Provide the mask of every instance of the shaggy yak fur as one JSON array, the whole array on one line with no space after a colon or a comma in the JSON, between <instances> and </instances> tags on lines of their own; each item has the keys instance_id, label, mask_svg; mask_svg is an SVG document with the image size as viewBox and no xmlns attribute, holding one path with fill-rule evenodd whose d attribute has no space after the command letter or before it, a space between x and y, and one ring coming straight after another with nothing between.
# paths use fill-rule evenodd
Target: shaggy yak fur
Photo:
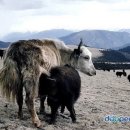
<instances>
[{"instance_id":1,"label":"shaggy yak fur","mask_svg":"<svg viewBox=\"0 0 130 130\"><path fill-rule=\"evenodd\" d=\"M74 104L78 98L80 94L81 82L81 81L80 77L78 73L73 67L66 65L67 66L55 67L50 70L50 76L44 75L46 74L41 74L39 81L39 96L41 97L45 97L43 96L47 95L47 100L48 104L51 108L51 119L50 123L55 123L56 116L58 108L61 106L61 111L63 114L64 110L65 106L66 106L70 113L70 117L71 117L73 122L76 122L76 116L74 108Z\"/></svg>"},{"instance_id":2,"label":"shaggy yak fur","mask_svg":"<svg viewBox=\"0 0 130 130\"><path fill-rule=\"evenodd\" d=\"M82 46L82 45L81 41L77 50L80 51L78 58L77 57L72 49L69 49L63 42L54 40L53 40L46 39L42 41L40 40L21 40L11 44L7 51L4 58L3 67L0 71L0 77L1 91L4 96L6 96L7 99L11 99L16 100L19 107L18 116L20 119L23 115L22 111L23 99L23 89L24 87L26 93L26 97L25 101L31 116L33 124L37 126L35 127L40 127L41 123L37 115L35 108L34 101L35 103L35 98L38 94L38 90L39 78L42 72L43 73L49 76L49 70L53 67L59 65L69 64L73 66L86 74L91 75L91 76L96 74L96 72L91 59L91 53L86 47Z\"/></svg>"}]
</instances>

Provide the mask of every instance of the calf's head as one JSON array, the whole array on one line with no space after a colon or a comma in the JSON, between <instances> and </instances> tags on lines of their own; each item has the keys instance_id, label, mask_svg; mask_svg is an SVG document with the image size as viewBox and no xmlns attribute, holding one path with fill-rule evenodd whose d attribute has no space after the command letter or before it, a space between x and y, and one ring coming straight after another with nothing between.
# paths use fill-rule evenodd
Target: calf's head
<instances>
[{"instance_id":1,"label":"calf's head","mask_svg":"<svg viewBox=\"0 0 130 130\"><path fill-rule=\"evenodd\" d=\"M39 79L39 94L40 96L49 95L55 95L57 91L56 80L57 79L51 78L45 74L41 74L40 78Z\"/></svg>"}]
</instances>

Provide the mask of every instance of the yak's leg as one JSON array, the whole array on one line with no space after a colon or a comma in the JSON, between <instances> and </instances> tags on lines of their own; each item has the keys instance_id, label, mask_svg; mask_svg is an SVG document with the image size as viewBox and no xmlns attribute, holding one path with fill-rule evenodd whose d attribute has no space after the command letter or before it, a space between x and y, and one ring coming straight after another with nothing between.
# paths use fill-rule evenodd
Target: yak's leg
<instances>
[{"instance_id":1,"label":"yak's leg","mask_svg":"<svg viewBox=\"0 0 130 130\"><path fill-rule=\"evenodd\" d=\"M35 91L36 87L35 89L36 85L34 81L32 81L32 78L28 80L25 80L24 87L25 87L26 95L26 104L31 115L32 121L33 123L36 127L40 127L41 125L41 123L36 112L36 110L34 105L35 99L34 101L35 97Z\"/></svg>"},{"instance_id":2,"label":"yak's leg","mask_svg":"<svg viewBox=\"0 0 130 130\"><path fill-rule=\"evenodd\" d=\"M61 105L61 113L63 114L65 109L65 105Z\"/></svg>"},{"instance_id":3,"label":"yak's leg","mask_svg":"<svg viewBox=\"0 0 130 130\"><path fill-rule=\"evenodd\" d=\"M46 97L47 96L43 96L41 97L40 98L40 113L43 114L45 113L45 108L44 104Z\"/></svg>"},{"instance_id":4,"label":"yak's leg","mask_svg":"<svg viewBox=\"0 0 130 130\"><path fill-rule=\"evenodd\" d=\"M22 119L23 117L22 107L23 103L23 86L21 86L21 87L18 91L18 92L16 96L17 103L19 108L18 113L18 118Z\"/></svg>"},{"instance_id":5,"label":"yak's leg","mask_svg":"<svg viewBox=\"0 0 130 130\"><path fill-rule=\"evenodd\" d=\"M71 117L74 124L76 121L76 116L73 104L68 104L67 106L67 110L68 109L70 113L70 117Z\"/></svg>"}]
</instances>

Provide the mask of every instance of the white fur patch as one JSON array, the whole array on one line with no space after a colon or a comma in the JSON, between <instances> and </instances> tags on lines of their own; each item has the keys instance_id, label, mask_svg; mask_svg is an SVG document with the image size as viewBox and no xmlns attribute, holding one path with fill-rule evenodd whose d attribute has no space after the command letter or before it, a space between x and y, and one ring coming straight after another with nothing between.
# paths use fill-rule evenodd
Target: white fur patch
<instances>
[{"instance_id":1,"label":"white fur patch","mask_svg":"<svg viewBox=\"0 0 130 130\"><path fill-rule=\"evenodd\" d=\"M89 56L91 60L92 56L92 53L86 48L88 47L82 46L81 47L82 54L80 55L85 56Z\"/></svg>"},{"instance_id":2,"label":"white fur patch","mask_svg":"<svg viewBox=\"0 0 130 130\"><path fill-rule=\"evenodd\" d=\"M53 39L49 38L47 39L43 39L42 41L46 40L50 40L54 42L54 43L57 48L57 49L62 50L60 49L66 50L70 49L68 48L70 47L66 46L64 42L58 39Z\"/></svg>"}]
</instances>

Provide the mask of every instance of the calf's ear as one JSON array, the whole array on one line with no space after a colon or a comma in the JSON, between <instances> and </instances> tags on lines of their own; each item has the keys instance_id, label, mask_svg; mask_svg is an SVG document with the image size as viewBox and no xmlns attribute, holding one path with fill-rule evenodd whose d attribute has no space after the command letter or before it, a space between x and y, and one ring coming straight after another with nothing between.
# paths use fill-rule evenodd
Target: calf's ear
<instances>
[{"instance_id":1,"label":"calf's ear","mask_svg":"<svg viewBox=\"0 0 130 130\"><path fill-rule=\"evenodd\" d=\"M52 83L56 83L56 79L48 77L48 79L47 77L48 82Z\"/></svg>"}]
</instances>

